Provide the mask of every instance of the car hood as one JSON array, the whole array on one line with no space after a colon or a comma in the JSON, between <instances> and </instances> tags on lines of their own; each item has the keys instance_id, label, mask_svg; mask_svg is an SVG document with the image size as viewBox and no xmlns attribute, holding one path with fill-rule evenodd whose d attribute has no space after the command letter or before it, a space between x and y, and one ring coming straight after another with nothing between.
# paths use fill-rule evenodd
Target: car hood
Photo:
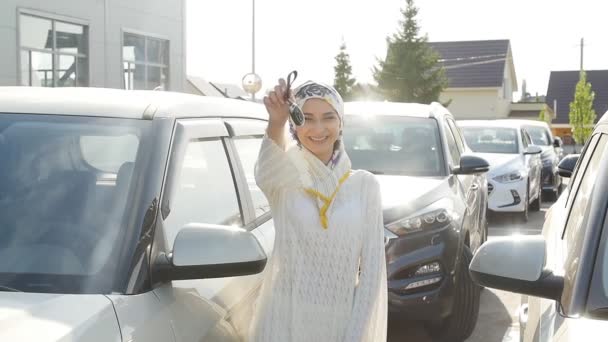
<instances>
[{"instance_id":1,"label":"car hood","mask_svg":"<svg viewBox=\"0 0 608 342\"><path fill-rule=\"evenodd\" d=\"M396 213L403 211L410 212L434 202L438 199L446 196L445 193L450 190L447 181L448 177L413 177L407 176L377 175L376 177L380 185L382 196L382 202L385 215L385 221L390 221L392 217L402 215L402 213Z\"/></svg>"},{"instance_id":2,"label":"car hood","mask_svg":"<svg viewBox=\"0 0 608 342\"><path fill-rule=\"evenodd\" d=\"M523 161L520 154L514 154L492 153L476 153L476 155L486 160L490 164L490 168L488 172L488 176L495 176L503 173L508 170L519 169L523 168Z\"/></svg>"},{"instance_id":3,"label":"car hood","mask_svg":"<svg viewBox=\"0 0 608 342\"><path fill-rule=\"evenodd\" d=\"M71 295L7 292L0 292L0 341L78 341L82 340L91 341L120 341L120 332L111 301L103 295Z\"/></svg>"}]
</instances>

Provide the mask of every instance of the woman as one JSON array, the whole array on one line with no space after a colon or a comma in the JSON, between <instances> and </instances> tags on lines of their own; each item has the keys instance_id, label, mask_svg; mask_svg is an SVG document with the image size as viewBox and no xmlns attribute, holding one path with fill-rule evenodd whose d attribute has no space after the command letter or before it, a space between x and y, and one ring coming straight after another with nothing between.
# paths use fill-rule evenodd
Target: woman
<instances>
[{"instance_id":1,"label":"woman","mask_svg":"<svg viewBox=\"0 0 608 342\"><path fill-rule=\"evenodd\" d=\"M373 175L367 172L351 170L351 164L342 144L342 130L344 122L343 103L341 97L332 87L312 82L305 83L295 91L295 101L305 114L305 123L301 126L290 125L297 146L287 147L285 128L289 115L289 105L285 99L286 85L282 78L276 88L263 100L269 114L267 133L262 145L256 166L256 182L268 198L271 208L276 232L274 250L265 271L265 278L257 305L251 332L251 341L267 342L386 341L387 297L382 210L379 185Z\"/></svg>"}]
</instances>

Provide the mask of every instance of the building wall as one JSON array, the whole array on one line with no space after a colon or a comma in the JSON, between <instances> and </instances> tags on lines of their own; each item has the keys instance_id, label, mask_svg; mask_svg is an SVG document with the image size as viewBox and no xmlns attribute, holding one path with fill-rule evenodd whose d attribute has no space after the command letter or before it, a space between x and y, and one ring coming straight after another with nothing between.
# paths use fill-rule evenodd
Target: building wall
<instances>
[{"instance_id":1,"label":"building wall","mask_svg":"<svg viewBox=\"0 0 608 342\"><path fill-rule=\"evenodd\" d=\"M496 113L497 117L502 118L507 118L512 108L510 108L513 98L513 76L514 74L511 68L511 63L505 63L503 78L503 84L498 93L496 108Z\"/></svg>"},{"instance_id":2,"label":"building wall","mask_svg":"<svg viewBox=\"0 0 608 342\"><path fill-rule=\"evenodd\" d=\"M443 92L439 98L442 103L452 100L448 107L449 111L458 119L483 119L498 118L499 113L498 102L498 89L494 88L482 89L472 90L474 89L456 89L452 88Z\"/></svg>"},{"instance_id":3,"label":"building wall","mask_svg":"<svg viewBox=\"0 0 608 342\"><path fill-rule=\"evenodd\" d=\"M0 42L4 48L0 62L0 85L20 85L19 59L19 12L24 11L52 19L87 25L89 37L89 87L100 87L123 88L123 77L122 48L123 32L136 33L152 37L169 40L169 90L183 91L185 86L186 65L185 60L185 0L133 0L129 1L113 0L1 0L0 5Z\"/></svg>"}]
</instances>

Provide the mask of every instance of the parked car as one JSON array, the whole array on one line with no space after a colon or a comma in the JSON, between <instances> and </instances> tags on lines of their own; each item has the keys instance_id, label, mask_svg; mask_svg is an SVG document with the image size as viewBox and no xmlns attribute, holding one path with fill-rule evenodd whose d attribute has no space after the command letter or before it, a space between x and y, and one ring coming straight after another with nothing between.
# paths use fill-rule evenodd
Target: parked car
<instances>
[{"instance_id":1,"label":"parked car","mask_svg":"<svg viewBox=\"0 0 608 342\"><path fill-rule=\"evenodd\" d=\"M266 124L267 115L262 105L251 102L172 93L84 88L9 88L0 88L0 262L0 341L240 341L252 315L252 305L262 280L259 274L272 250L274 231L267 204L259 189L249 182Z\"/></svg>"},{"instance_id":2,"label":"parked car","mask_svg":"<svg viewBox=\"0 0 608 342\"><path fill-rule=\"evenodd\" d=\"M542 164L541 179L542 187L544 194L543 198L548 198L555 201L561 192L562 186L562 179L559 175L557 166L559 162L563 157L562 143L560 137L553 137L551 130L546 122L535 120L511 120L521 124L529 134L534 145L541 147L542 151L540 156Z\"/></svg>"},{"instance_id":3,"label":"parked car","mask_svg":"<svg viewBox=\"0 0 608 342\"><path fill-rule=\"evenodd\" d=\"M376 174L381 187L386 233L386 248L390 317L402 317L425 321L429 333L438 341L464 341L472 332L478 317L480 290L470 279L467 270L473 252L487 239L486 205L487 197L487 184L484 173L488 168L487 161L472 154L449 111L437 103L429 105L380 102L353 102L345 104L345 146L355 169L364 169Z\"/></svg>"},{"instance_id":4,"label":"parked car","mask_svg":"<svg viewBox=\"0 0 608 342\"><path fill-rule=\"evenodd\" d=\"M490 170L487 175L489 196L488 203L489 209L494 212L513 212L520 213L522 219L527 222L529 209L536 211L540 210L542 198L541 175L542 164L540 158L541 148L533 144L530 136L526 129L520 123L509 120L465 120L458 123L463 131L466 142L471 149L490 162Z\"/></svg>"},{"instance_id":5,"label":"parked car","mask_svg":"<svg viewBox=\"0 0 608 342\"><path fill-rule=\"evenodd\" d=\"M571 178L568 187L548 211L541 235L524 237L518 236L491 240L479 249L470 266L471 276L481 285L522 294L524 304L520 310L521 342L539 342L606 341L605 333L608 328L608 191L608 112L598 123L580 156L572 155L565 157L559 164L561 176Z\"/></svg>"}]
</instances>

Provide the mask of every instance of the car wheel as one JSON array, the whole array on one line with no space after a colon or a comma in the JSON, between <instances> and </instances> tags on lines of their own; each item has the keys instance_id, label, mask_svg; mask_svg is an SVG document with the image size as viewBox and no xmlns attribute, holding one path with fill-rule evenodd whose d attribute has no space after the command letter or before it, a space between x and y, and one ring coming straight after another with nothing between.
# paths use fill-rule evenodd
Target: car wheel
<instances>
[{"instance_id":1,"label":"car wheel","mask_svg":"<svg viewBox=\"0 0 608 342\"><path fill-rule=\"evenodd\" d=\"M463 246L456 277L457 281L454 296L453 310L451 314L443 320L428 323L424 324L428 334L432 337L433 341L440 342L461 342L468 338L472 333L477 322L479 312L481 288L471 280L468 268L472 258L472 254L468 246Z\"/></svg>"},{"instance_id":2,"label":"car wheel","mask_svg":"<svg viewBox=\"0 0 608 342\"><path fill-rule=\"evenodd\" d=\"M539 212L541 208L542 196L542 189L539 185L539 189L537 198L531 203L530 208L531 210L537 212L538 210Z\"/></svg>"}]
</instances>

